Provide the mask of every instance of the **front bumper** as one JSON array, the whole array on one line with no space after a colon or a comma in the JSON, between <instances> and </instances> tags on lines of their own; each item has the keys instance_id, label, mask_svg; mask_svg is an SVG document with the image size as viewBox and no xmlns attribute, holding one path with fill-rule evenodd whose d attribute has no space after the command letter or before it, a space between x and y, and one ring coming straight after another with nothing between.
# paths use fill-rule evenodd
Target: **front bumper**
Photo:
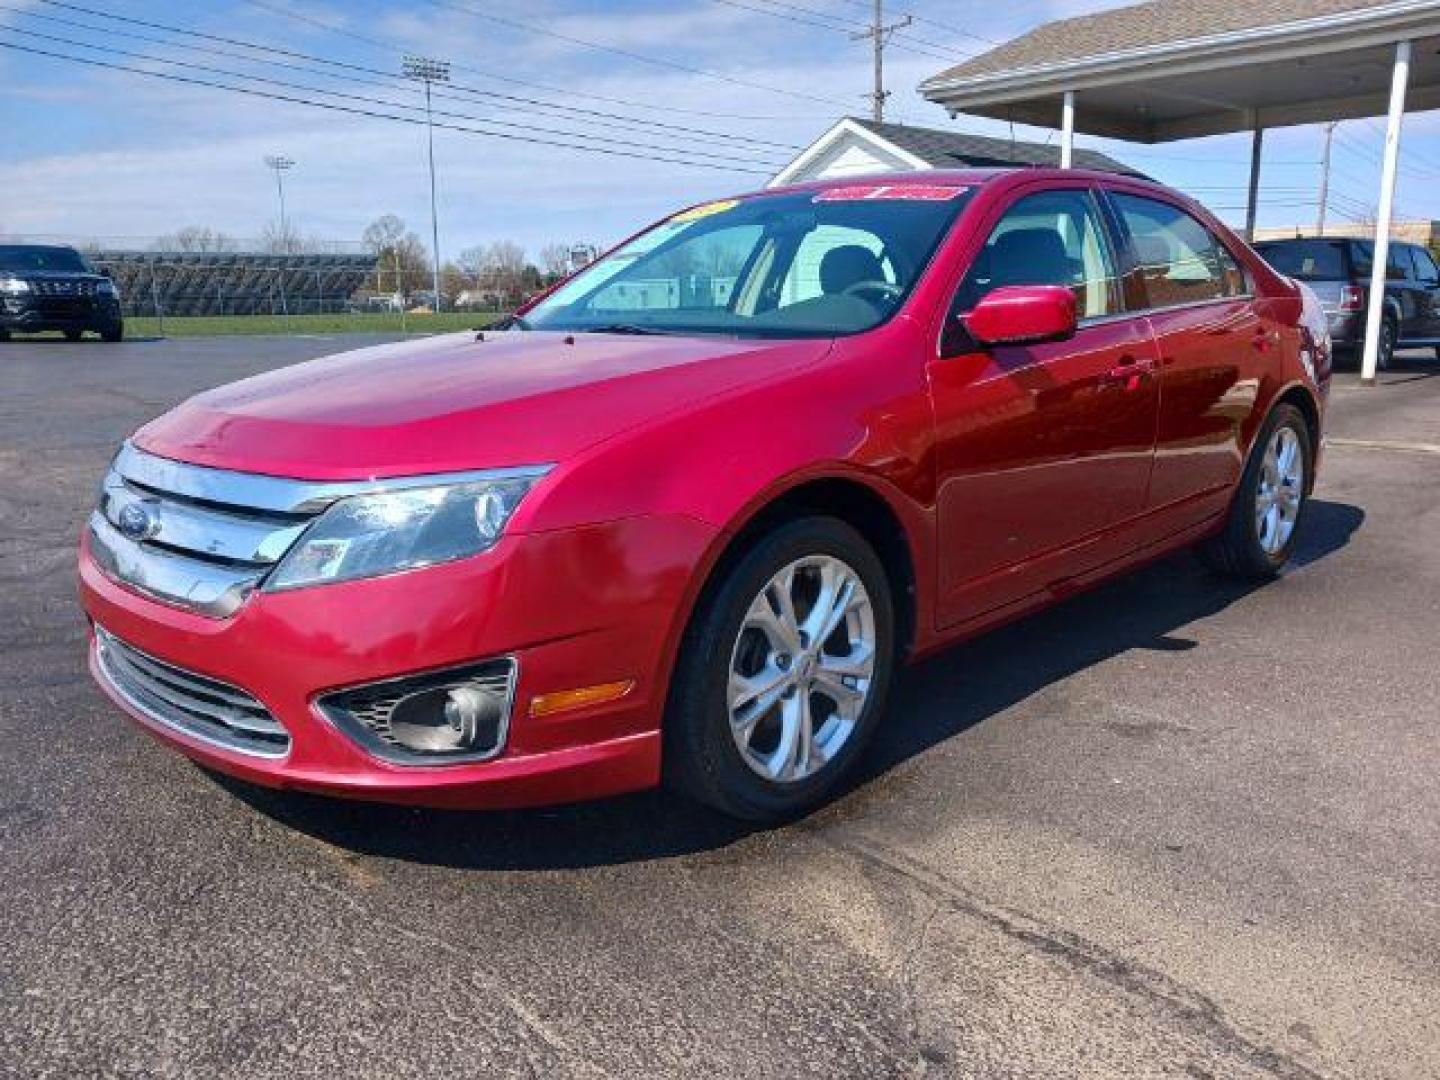
<instances>
[{"instance_id":1,"label":"front bumper","mask_svg":"<svg viewBox=\"0 0 1440 1080\"><path fill-rule=\"evenodd\" d=\"M72 330L111 330L122 322L121 306L117 299L105 297L87 297L57 298L21 295L0 300L0 329L24 333Z\"/></svg>"},{"instance_id":2,"label":"front bumper","mask_svg":"<svg viewBox=\"0 0 1440 1080\"><path fill-rule=\"evenodd\" d=\"M691 575L715 533L709 526L679 516L636 519L507 538L485 555L380 578L251 596L229 619L209 618L141 596L106 577L82 540L79 588L91 622L151 657L241 689L262 703L290 735L284 756L263 758L193 736L138 709L104 675L91 634L91 669L102 689L146 730L197 761L224 773L267 786L417 805L498 808L565 802L650 787L659 781L660 728L668 670ZM474 764L398 765L373 755L328 720L315 701L334 690L503 655L515 657L518 669L506 744L497 758ZM535 695L633 679L634 690L618 701L537 717L529 713Z\"/></svg>"}]
</instances>

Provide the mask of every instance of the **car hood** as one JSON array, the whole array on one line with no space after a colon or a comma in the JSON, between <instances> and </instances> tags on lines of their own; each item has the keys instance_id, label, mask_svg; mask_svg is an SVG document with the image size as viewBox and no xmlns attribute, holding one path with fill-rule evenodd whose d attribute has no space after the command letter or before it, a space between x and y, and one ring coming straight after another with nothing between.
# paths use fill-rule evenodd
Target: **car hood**
<instances>
[{"instance_id":1,"label":"car hood","mask_svg":"<svg viewBox=\"0 0 1440 1080\"><path fill-rule=\"evenodd\" d=\"M338 354L268 373L202 393L141 429L133 442L150 453L202 465L304 479L339 480L560 462L621 432L677 412L701 400L784 375L825 356L830 340L744 341L718 338L517 332L449 335Z\"/></svg>"}]
</instances>

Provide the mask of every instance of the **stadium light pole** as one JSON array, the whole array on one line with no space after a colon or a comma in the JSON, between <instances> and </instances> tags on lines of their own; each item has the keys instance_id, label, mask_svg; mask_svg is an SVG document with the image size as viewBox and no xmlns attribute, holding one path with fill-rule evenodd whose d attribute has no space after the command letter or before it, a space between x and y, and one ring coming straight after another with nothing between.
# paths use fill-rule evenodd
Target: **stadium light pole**
<instances>
[{"instance_id":1,"label":"stadium light pole","mask_svg":"<svg viewBox=\"0 0 1440 1080\"><path fill-rule=\"evenodd\" d=\"M283 173L295 166L296 162L284 154L271 154L264 157L264 161L267 167L274 171L276 179L280 216L280 235L283 240L288 236L283 185Z\"/></svg>"},{"instance_id":2,"label":"stadium light pole","mask_svg":"<svg viewBox=\"0 0 1440 1080\"><path fill-rule=\"evenodd\" d=\"M437 313L441 310L440 273L440 255L438 237L438 217L436 203L436 187L431 99L432 84L436 82L448 82L450 78L450 65L448 61L438 60L412 55L405 55L402 64L402 72L405 77L423 82L426 108L432 231L432 280L434 309Z\"/></svg>"}]
</instances>

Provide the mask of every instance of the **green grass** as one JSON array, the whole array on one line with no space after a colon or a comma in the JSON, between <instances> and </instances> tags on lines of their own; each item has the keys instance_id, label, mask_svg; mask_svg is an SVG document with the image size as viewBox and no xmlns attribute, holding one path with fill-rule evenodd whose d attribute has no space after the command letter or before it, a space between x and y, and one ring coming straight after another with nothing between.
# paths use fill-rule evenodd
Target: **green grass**
<instances>
[{"instance_id":1,"label":"green grass","mask_svg":"<svg viewBox=\"0 0 1440 1080\"><path fill-rule=\"evenodd\" d=\"M151 316L132 316L125 320L127 337L175 337L305 333L310 334L348 333L431 333L460 330L482 326L499 318L495 313L444 313L435 314L408 314L403 316L397 313L352 314L223 316L168 317L162 320Z\"/></svg>"}]
</instances>

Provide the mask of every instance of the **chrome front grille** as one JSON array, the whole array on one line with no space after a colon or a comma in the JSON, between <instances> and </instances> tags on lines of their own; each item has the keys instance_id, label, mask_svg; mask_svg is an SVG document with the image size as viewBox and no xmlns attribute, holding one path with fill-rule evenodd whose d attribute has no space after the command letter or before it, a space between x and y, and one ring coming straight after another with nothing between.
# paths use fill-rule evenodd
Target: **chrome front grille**
<instances>
[{"instance_id":1,"label":"chrome front grille","mask_svg":"<svg viewBox=\"0 0 1440 1080\"><path fill-rule=\"evenodd\" d=\"M116 456L104 480L99 503L89 520L90 550L95 562L108 577L146 596L217 619L232 616L316 518L338 500L355 496L432 487L440 480L450 483L541 475L545 468L526 467L348 481L308 481L206 467L152 455L127 442Z\"/></svg>"},{"instance_id":2,"label":"chrome front grille","mask_svg":"<svg viewBox=\"0 0 1440 1080\"><path fill-rule=\"evenodd\" d=\"M316 497L327 486L230 472L174 462L147 454L128 444L119 453L104 480L98 506L90 520L91 546L97 563L110 577L154 598L214 617L230 616L299 537L313 517L335 498Z\"/></svg>"},{"instance_id":3,"label":"chrome front grille","mask_svg":"<svg viewBox=\"0 0 1440 1080\"><path fill-rule=\"evenodd\" d=\"M291 740L285 728L257 698L236 687L157 659L119 640L97 624L94 629L97 668L108 685L136 710L160 724L209 743L237 752L273 758L286 756Z\"/></svg>"},{"instance_id":4,"label":"chrome front grille","mask_svg":"<svg viewBox=\"0 0 1440 1080\"><path fill-rule=\"evenodd\" d=\"M95 297L97 283L92 281L52 280L38 279L30 282L30 287L34 295L45 297Z\"/></svg>"}]
</instances>

